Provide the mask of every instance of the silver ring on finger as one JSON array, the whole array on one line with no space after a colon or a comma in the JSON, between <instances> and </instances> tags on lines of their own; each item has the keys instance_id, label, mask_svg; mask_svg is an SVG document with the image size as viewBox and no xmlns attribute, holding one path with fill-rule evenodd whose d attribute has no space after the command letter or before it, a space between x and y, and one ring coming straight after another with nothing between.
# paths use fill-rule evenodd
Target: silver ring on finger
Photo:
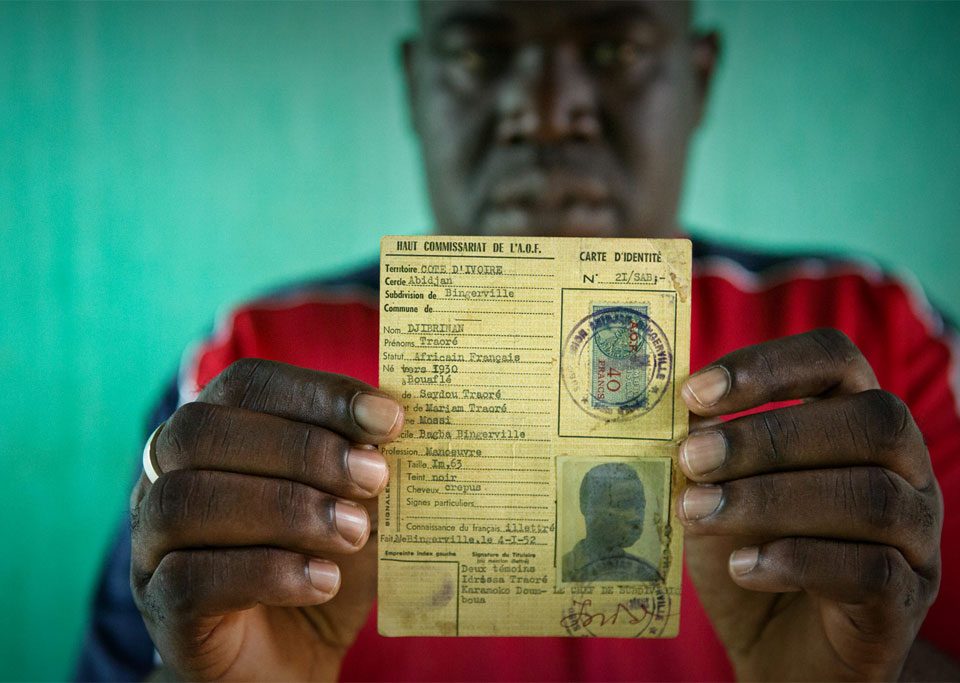
<instances>
[{"instance_id":1,"label":"silver ring on finger","mask_svg":"<svg viewBox=\"0 0 960 683\"><path fill-rule=\"evenodd\" d=\"M144 473L151 484L155 482L160 477L162 473L157 463L156 456L156 440L165 423L160 423L147 440L143 450L142 460Z\"/></svg>"}]
</instances>

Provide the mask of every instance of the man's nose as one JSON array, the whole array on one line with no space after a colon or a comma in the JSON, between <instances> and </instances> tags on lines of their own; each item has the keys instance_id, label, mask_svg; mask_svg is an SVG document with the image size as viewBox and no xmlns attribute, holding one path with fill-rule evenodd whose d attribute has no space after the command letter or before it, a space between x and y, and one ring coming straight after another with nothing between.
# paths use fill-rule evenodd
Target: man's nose
<instances>
[{"instance_id":1,"label":"man's nose","mask_svg":"<svg viewBox=\"0 0 960 683\"><path fill-rule=\"evenodd\" d=\"M582 63L575 47L568 45L536 45L526 47L518 53L501 95L498 128L498 140L505 144L531 143L540 146L572 141L591 141L600 134L594 86Z\"/></svg>"}]
</instances>

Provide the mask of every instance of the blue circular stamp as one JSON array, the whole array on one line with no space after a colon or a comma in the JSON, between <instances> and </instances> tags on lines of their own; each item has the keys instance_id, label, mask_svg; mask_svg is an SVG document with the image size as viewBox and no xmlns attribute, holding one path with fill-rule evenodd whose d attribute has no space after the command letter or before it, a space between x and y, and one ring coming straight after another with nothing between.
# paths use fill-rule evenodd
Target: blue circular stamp
<instances>
[{"instance_id":1,"label":"blue circular stamp","mask_svg":"<svg viewBox=\"0 0 960 683\"><path fill-rule=\"evenodd\" d=\"M562 376L567 392L578 406L592 416L608 421L630 419L650 412L666 393L671 384L674 363L670 344L661 327L648 316L646 306L594 305L592 313L578 322L565 339L561 354Z\"/></svg>"}]
</instances>

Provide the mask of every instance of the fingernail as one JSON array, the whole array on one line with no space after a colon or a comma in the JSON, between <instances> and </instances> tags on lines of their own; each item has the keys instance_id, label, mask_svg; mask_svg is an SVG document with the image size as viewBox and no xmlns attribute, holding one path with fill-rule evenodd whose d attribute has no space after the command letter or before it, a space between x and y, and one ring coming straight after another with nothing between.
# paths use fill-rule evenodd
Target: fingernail
<instances>
[{"instance_id":1,"label":"fingernail","mask_svg":"<svg viewBox=\"0 0 960 683\"><path fill-rule=\"evenodd\" d=\"M360 545L367 535L368 529L367 515L363 509L356 505L342 501L338 501L335 506L335 525L341 536L353 545Z\"/></svg>"},{"instance_id":2,"label":"fingernail","mask_svg":"<svg viewBox=\"0 0 960 683\"><path fill-rule=\"evenodd\" d=\"M350 476L357 485L372 494L379 493L387 479L388 469L384 458L378 451L358 448L352 448L348 454L347 463Z\"/></svg>"},{"instance_id":3,"label":"fingernail","mask_svg":"<svg viewBox=\"0 0 960 683\"><path fill-rule=\"evenodd\" d=\"M712 407L728 393L730 386L730 377L728 372L723 366L718 366L690 377L685 384L685 388L698 404L704 407Z\"/></svg>"},{"instance_id":4,"label":"fingernail","mask_svg":"<svg viewBox=\"0 0 960 683\"><path fill-rule=\"evenodd\" d=\"M401 410L399 405L391 399L381 396L365 393L361 393L354 399L353 408L354 417L359 426L369 433L376 435L386 435L392 430L399 418Z\"/></svg>"},{"instance_id":5,"label":"fingernail","mask_svg":"<svg viewBox=\"0 0 960 683\"><path fill-rule=\"evenodd\" d=\"M682 509L684 517L688 520L698 520L713 514L718 510L722 500L722 488L714 485L690 486L684 492L682 500Z\"/></svg>"},{"instance_id":6,"label":"fingernail","mask_svg":"<svg viewBox=\"0 0 960 683\"><path fill-rule=\"evenodd\" d=\"M329 594L335 593L339 587L340 579L340 574L339 569L336 564L324 560L316 559L310 559L308 566L309 572L309 577L312 584L318 591Z\"/></svg>"},{"instance_id":7,"label":"fingernail","mask_svg":"<svg viewBox=\"0 0 960 683\"><path fill-rule=\"evenodd\" d=\"M731 572L736 575L743 575L748 573L754 569L758 562L759 556L759 547L755 546L735 550L730 556L729 561L729 568Z\"/></svg>"},{"instance_id":8,"label":"fingernail","mask_svg":"<svg viewBox=\"0 0 960 683\"><path fill-rule=\"evenodd\" d=\"M693 475L704 475L717 469L723 464L726 458L726 442L721 432L692 433L683 444L680 455L685 468Z\"/></svg>"}]
</instances>

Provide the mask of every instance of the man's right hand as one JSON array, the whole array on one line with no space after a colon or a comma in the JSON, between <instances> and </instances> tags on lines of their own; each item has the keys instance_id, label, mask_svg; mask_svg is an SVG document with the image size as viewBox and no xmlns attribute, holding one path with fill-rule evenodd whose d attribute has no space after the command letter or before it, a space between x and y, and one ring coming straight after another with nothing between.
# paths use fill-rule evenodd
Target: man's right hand
<instances>
[{"instance_id":1,"label":"man's right hand","mask_svg":"<svg viewBox=\"0 0 960 683\"><path fill-rule=\"evenodd\" d=\"M376 498L387 482L387 464L374 446L395 439L403 423L402 409L392 398L358 380L250 358L234 363L210 383L195 401L179 408L156 437L156 461L162 474L152 485L143 475L131 495L132 541L131 583L135 600L166 667L185 679L334 679L342 658L368 616L376 591L376 544L366 542L376 529Z\"/></svg>"}]
</instances>

